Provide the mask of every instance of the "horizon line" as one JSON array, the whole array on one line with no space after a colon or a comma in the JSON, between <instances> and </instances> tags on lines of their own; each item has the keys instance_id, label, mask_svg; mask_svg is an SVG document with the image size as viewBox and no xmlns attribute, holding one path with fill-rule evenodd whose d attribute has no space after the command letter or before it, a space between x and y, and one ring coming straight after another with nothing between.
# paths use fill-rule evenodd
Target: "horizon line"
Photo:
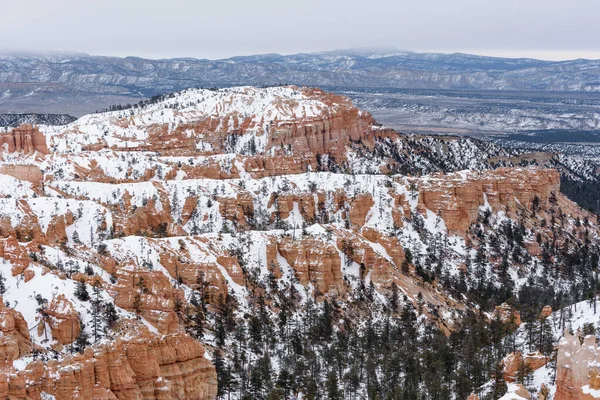
<instances>
[{"instance_id":1,"label":"horizon line","mask_svg":"<svg viewBox=\"0 0 600 400\"><path fill-rule=\"evenodd\" d=\"M224 61L236 58L270 56L279 56L286 57L300 55L315 55L331 53L373 53L370 55L381 55L382 58L405 54L428 54L463 55L492 58L521 60L526 59L550 62L563 62L583 60L588 61L595 61L600 60L600 51L565 51L555 50L551 51L543 50L462 50L455 51L433 50L424 51L404 50L394 48L378 47L355 47L316 51L288 52L264 52L232 55L225 57L217 57L213 58L194 56L167 56L159 57L117 54L112 55L81 51L65 50L48 50L0 49L0 56L68 56L118 58L122 59L135 58L157 61L166 60L175 60Z\"/></svg>"}]
</instances>

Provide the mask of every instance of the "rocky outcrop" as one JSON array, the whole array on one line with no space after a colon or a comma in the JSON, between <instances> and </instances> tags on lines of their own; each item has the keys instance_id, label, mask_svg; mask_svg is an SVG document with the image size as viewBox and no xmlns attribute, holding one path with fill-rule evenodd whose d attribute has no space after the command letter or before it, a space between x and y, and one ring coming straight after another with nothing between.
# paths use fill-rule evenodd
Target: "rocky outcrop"
<instances>
[{"instance_id":1,"label":"rocky outcrop","mask_svg":"<svg viewBox=\"0 0 600 400\"><path fill-rule=\"evenodd\" d=\"M519 350L508 355L501 361L502 363L504 378L507 382L515 382L521 372L524 376L544 366L548 361L548 357L545 356L538 351L532 352L524 355Z\"/></svg>"},{"instance_id":2,"label":"rocky outcrop","mask_svg":"<svg viewBox=\"0 0 600 400\"><path fill-rule=\"evenodd\" d=\"M559 341L557 359L557 366L556 391L555 400L587 400L600 399L600 349L597 345L595 336L586 336L581 344L578 338L565 331L563 338Z\"/></svg>"},{"instance_id":3,"label":"rocky outcrop","mask_svg":"<svg viewBox=\"0 0 600 400\"><path fill-rule=\"evenodd\" d=\"M184 304L185 300L183 290L175 288L168 277L160 271L150 270L128 265L116 269L115 275L118 282L110 288L117 306L138 313L154 326L162 333L167 334L177 333L180 329L178 319L174 310L177 303Z\"/></svg>"},{"instance_id":4,"label":"rocky outcrop","mask_svg":"<svg viewBox=\"0 0 600 400\"><path fill-rule=\"evenodd\" d=\"M254 211L254 206L252 200L252 198L249 193L244 191L239 193L236 198L228 197L217 197L216 199L219 204L219 211L222 217L233 222L235 226L243 230L248 228L247 218L252 218Z\"/></svg>"},{"instance_id":5,"label":"rocky outcrop","mask_svg":"<svg viewBox=\"0 0 600 400\"><path fill-rule=\"evenodd\" d=\"M114 230L117 235L122 236L138 235L145 236L166 236L173 230L173 220L170 209L170 204L168 198L162 190L161 197L156 199L152 198L148 199L145 205L132 207L131 200L131 196L127 191L123 197L122 205L115 207L115 217L113 223Z\"/></svg>"},{"instance_id":6,"label":"rocky outcrop","mask_svg":"<svg viewBox=\"0 0 600 400\"><path fill-rule=\"evenodd\" d=\"M480 206L489 205L493 211L505 210L514 212L517 205L531 210L531 204L536 196L542 203L548 200L551 193L558 193L560 188L560 175L557 170L541 169L497 168L499 169L480 172L463 172L445 175L435 175L430 179L423 181L415 181L419 188L419 199L418 207L423 214L426 208L441 216L449 232L460 235L464 235L471 223L477 219Z\"/></svg>"},{"instance_id":7,"label":"rocky outcrop","mask_svg":"<svg viewBox=\"0 0 600 400\"><path fill-rule=\"evenodd\" d=\"M54 339L63 345L69 344L76 340L79 335L81 329L81 325L78 314L70 301L66 297L64 294L59 294L58 296L54 297L45 311L48 317L46 321L51 330L53 340Z\"/></svg>"},{"instance_id":8,"label":"rocky outcrop","mask_svg":"<svg viewBox=\"0 0 600 400\"><path fill-rule=\"evenodd\" d=\"M292 268L301 284L306 286L310 281L315 287L317 292L321 294L326 294L328 293L338 295L345 293L346 289L343 280L341 270L341 261L338 253L334 246L318 239L310 238L305 238L294 240L287 238L282 238L277 244L277 250L286 261Z\"/></svg>"},{"instance_id":9,"label":"rocky outcrop","mask_svg":"<svg viewBox=\"0 0 600 400\"><path fill-rule=\"evenodd\" d=\"M0 395L3 391L13 398L26 398L39 399L42 392L52 395L58 400L83 399L186 399L207 400L215 398L217 389L216 372L210 361L204 357L204 348L200 343L185 335L172 335L160 337L151 333L146 329L137 327L135 334L125 334L114 342L89 348L84 353L66 357L63 361L32 362L23 371L17 372L9 367L5 367L3 376L7 378L8 390L3 389L3 383L0 378Z\"/></svg>"},{"instance_id":10,"label":"rocky outcrop","mask_svg":"<svg viewBox=\"0 0 600 400\"><path fill-rule=\"evenodd\" d=\"M367 216L374 204L374 201L371 195L366 193L362 193L353 198L350 203L350 209L349 218L352 225L361 228L365 224Z\"/></svg>"},{"instance_id":11,"label":"rocky outcrop","mask_svg":"<svg viewBox=\"0 0 600 400\"><path fill-rule=\"evenodd\" d=\"M43 154L47 154L49 153L46 142L45 136L40 132L38 128L28 124L26 124L14 129L8 133L0 134L0 149L2 153L21 153L29 156L33 155L36 151Z\"/></svg>"},{"instance_id":12,"label":"rocky outcrop","mask_svg":"<svg viewBox=\"0 0 600 400\"><path fill-rule=\"evenodd\" d=\"M515 329L520 326L521 322L521 317L519 312L513 307L508 304L504 303L496 307L492 315L492 319L498 319L504 324L511 326Z\"/></svg>"},{"instance_id":13,"label":"rocky outcrop","mask_svg":"<svg viewBox=\"0 0 600 400\"><path fill-rule=\"evenodd\" d=\"M316 118L305 119L299 123L295 121L281 123L270 133L268 148L276 146L281 147L288 146L294 154L301 155L330 153L337 160L345 160L345 147L352 141L363 141L367 142L373 138L369 136L374 121L370 115L355 108L347 98L325 93L319 90L304 89L307 94L320 100L331 106L336 105L335 111L330 114L325 114Z\"/></svg>"},{"instance_id":14,"label":"rocky outcrop","mask_svg":"<svg viewBox=\"0 0 600 400\"><path fill-rule=\"evenodd\" d=\"M27 253L27 249L20 245L15 236L10 236L5 239L0 239L0 257L10 262L12 266L11 272L14 277L24 272L30 264L30 260Z\"/></svg>"},{"instance_id":15,"label":"rocky outcrop","mask_svg":"<svg viewBox=\"0 0 600 400\"><path fill-rule=\"evenodd\" d=\"M12 362L16 359L30 353L32 348L28 326L22 314L11 308L5 306L0 296L0 369L5 367L12 366ZM2 391L2 383L0 380L0 394Z\"/></svg>"},{"instance_id":16,"label":"rocky outcrop","mask_svg":"<svg viewBox=\"0 0 600 400\"><path fill-rule=\"evenodd\" d=\"M268 207L274 207L275 209L271 216L272 221L278 218L283 219L287 219L293 210L296 204L303 219L309 223L315 221L316 215L316 211L315 196L312 194L297 194L279 193L275 192L271 194L268 204Z\"/></svg>"},{"instance_id":17,"label":"rocky outcrop","mask_svg":"<svg viewBox=\"0 0 600 400\"><path fill-rule=\"evenodd\" d=\"M541 320L548 318L552 313L552 307L549 305L547 305L543 307L538 318Z\"/></svg>"},{"instance_id":18,"label":"rocky outcrop","mask_svg":"<svg viewBox=\"0 0 600 400\"><path fill-rule=\"evenodd\" d=\"M0 165L0 174L8 175L20 180L28 181L36 185L40 185L43 180L43 174L39 167L35 165L22 165L8 164L6 165Z\"/></svg>"},{"instance_id":19,"label":"rocky outcrop","mask_svg":"<svg viewBox=\"0 0 600 400\"><path fill-rule=\"evenodd\" d=\"M133 150L156 151L163 155L193 155L200 151L206 154L230 153L238 142L247 142L246 134L254 136L253 141L265 142L264 148L248 148L247 152L263 153L273 149L278 157L290 151L298 158L308 157L316 167L316 155L330 154L335 160L344 161L346 145L360 141L372 146L375 122L371 115L356 108L349 98L309 88L287 87L266 89L261 91L253 88L237 88L227 91L205 91L197 94L208 98L215 103L214 108L196 112L174 128L168 124L154 122L141 124L129 118L123 118L113 122L120 128L143 128L149 135L141 142L134 142ZM178 110L174 113L188 116L187 112ZM265 100L272 97L270 103Z\"/></svg>"}]
</instances>

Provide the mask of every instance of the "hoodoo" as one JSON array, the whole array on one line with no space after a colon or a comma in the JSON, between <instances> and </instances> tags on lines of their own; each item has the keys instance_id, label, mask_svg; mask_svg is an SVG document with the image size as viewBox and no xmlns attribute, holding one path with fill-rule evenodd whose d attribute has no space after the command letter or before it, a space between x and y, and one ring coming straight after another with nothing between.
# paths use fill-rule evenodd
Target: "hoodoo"
<instances>
[{"instance_id":1,"label":"hoodoo","mask_svg":"<svg viewBox=\"0 0 600 400\"><path fill-rule=\"evenodd\" d=\"M317 89L292 87L190 89L125 109L87 115L63 127L24 125L0 136L0 295L0 396L21 399L147 399L207 400L216 398L351 398L450 398L442 394L456 393L456 398L488 398L493 386L498 399L505 385L512 399L529 397L525 376L530 369L547 393L579 400L599 387L592 363L596 350L588 340L583 348L568 338L559 347L557 385L547 377L554 363L549 329L559 325L551 308L551 289L581 286L595 277L581 278L597 263L599 228L597 219L560 193L561 176L549 157L532 164L525 155L470 138L404 134L379 126L370 114L357 109L349 99ZM434 355L455 349L471 353L439 359Z\"/></svg>"},{"instance_id":2,"label":"hoodoo","mask_svg":"<svg viewBox=\"0 0 600 400\"><path fill-rule=\"evenodd\" d=\"M48 154L49 152L44 134L40 132L39 128L28 124L25 124L13 129L11 132L0 134L0 145L3 153L17 153L29 156L33 155L36 151L42 154Z\"/></svg>"}]
</instances>

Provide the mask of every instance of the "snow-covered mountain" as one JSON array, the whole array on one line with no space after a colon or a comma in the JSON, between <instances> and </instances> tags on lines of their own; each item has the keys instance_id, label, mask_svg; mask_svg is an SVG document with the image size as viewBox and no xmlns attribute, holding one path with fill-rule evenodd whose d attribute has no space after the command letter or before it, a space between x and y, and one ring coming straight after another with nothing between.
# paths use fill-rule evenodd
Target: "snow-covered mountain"
<instances>
[{"instance_id":1,"label":"snow-covered mountain","mask_svg":"<svg viewBox=\"0 0 600 400\"><path fill-rule=\"evenodd\" d=\"M533 323L544 305L572 304L593 293L600 249L598 219L561 193L561 176L576 179L594 170L547 153L528 153L469 138L401 134L378 124L369 113L357 109L348 98L316 89L287 86L266 88L190 89L108 112L86 115L64 126L23 126L0 135L0 292L3 301L0 311L0 395L37 398L175 398L179 399L240 398L465 398L472 393L501 393L503 380L492 380L502 359L516 348L503 344L519 324ZM553 350L535 335L541 353L550 356Z\"/></svg>"},{"instance_id":2,"label":"snow-covered mountain","mask_svg":"<svg viewBox=\"0 0 600 400\"><path fill-rule=\"evenodd\" d=\"M582 60L555 62L527 59L516 59L485 57L465 54L435 54L389 51L347 51L286 55L271 54L230 58L221 60L203 60L187 58L166 60L152 60L133 57L124 58L91 56L84 54L57 54L49 55L19 54L0 56L0 112L66 112L78 115L117 103L135 102L140 98L187 88L240 85L271 85L283 83L324 87L521 90L596 92L600 90L600 65L598 61Z\"/></svg>"}]
</instances>

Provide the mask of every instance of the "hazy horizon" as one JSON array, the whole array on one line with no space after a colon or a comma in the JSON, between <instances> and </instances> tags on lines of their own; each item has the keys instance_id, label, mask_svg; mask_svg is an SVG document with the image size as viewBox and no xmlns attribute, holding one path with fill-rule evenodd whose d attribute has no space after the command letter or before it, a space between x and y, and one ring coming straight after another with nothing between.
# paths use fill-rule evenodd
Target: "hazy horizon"
<instances>
[{"instance_id":1,"label":"hazy horizon","mask_svg":"<svg viewBox=\"0 0 600 400\"><path fill-rule=\"evenodd\" d=\"M155 0L106 1L93 3L64 0L54 1L29 0L22 2L4 2L0 34L9 43L2 46L4 51L57 52L85 52L90 54L122 57L131 56L155 59L187 57L205 59L219 59L237 56L273 53L288 54L317 52L335 49L372 47L407 49L417 52L467 53L494 56L524 57L552 60L561 60L578 58L599 59L600 55L596 39L600 34L596 16L600 11L600 2L589 0L573 0L569 2L558 0L493 0L486 2L475 0L441 1L437 0L411 1L372 0L367 6L360 0L309 1L298 3L258 0L254 2L228 1L207 3L176 0L168 4Z\"/></svg>"},{"instance_id":2,"label":"hazy horizon","mask_svg":"<svg viewBox=\"0 0 600 400\"><path fill-rule=\"evenodd\" d=\"M44 56L53 55L66 55L70 54L77 55L86 55L96 57L112 57L121 58L134 57L155 60L166 59L192 59L217 61L235 57L256 56L275 54L286 56L300 54L309 54L333 52L369 51L385 53L407 53L424 54L429 53L452 54L466 54L485 57L514 58L516 59L523 58L535 59L545 61L567 61L579 59L596 60L600 60L600 51L579 52L575 51L560 52L544 51L506 51L466 50L446 51L442 50L420 51L401 49L395 49L391 48L385 49L374 47L346 48L297 52L270 52L239 54L233 54L217 58L184 55L169 57L148 57L135 54L97 54L85 51L75 50L46 50L24 49L5 49L0 46L0 55L24 56L31 55L40 55Z\"/></svg>"}]
</instances>

